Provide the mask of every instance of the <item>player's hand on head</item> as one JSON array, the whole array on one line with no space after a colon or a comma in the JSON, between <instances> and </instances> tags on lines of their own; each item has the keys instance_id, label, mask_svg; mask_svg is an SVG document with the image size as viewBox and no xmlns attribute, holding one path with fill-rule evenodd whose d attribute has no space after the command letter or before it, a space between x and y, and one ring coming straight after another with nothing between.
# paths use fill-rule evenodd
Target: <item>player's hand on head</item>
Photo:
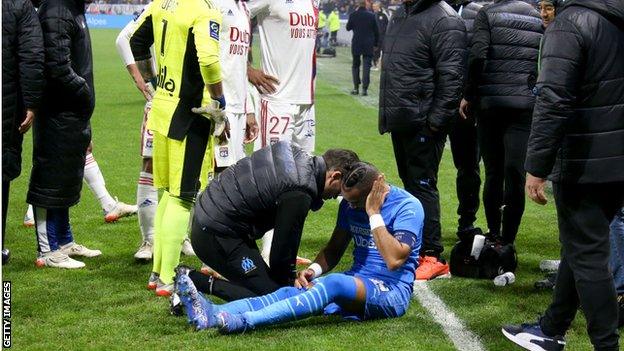
<instances>
[{"instance_id":1,"label":"player's hand on head","mask_svg":"<svg viewBox=\"0 0 624 351\"><path fill-rule=\"evenodd\" d=\"M243 143L246 144L250 143L257 139L259 131L259 127L256 120L255 116L256 115L252 113L248 113L247 116L245 135L245 139L244 139Z\"/></svg>"},{"instance_id":2,"label":"player's hand on head","mask_svg":"<svg viewBox=\"0 0 624 351\"><path fill-rule=\"evenodd\" d=\"M248 66L248 80L258 89L260 93L267 94L273 94L276 90L276 86L280 83L278 79L272 76L266 74L262 71Z\"/></svg>"},{"instance_id":3,"label":"player's hand on head","mask_svg":"<svg viewBox=\"0 0 624 351\"><path fill-rule=\"evenodd\" d=\"M373 184L372 188L367 197L366 202L366 211L369 216L375 214L379 214L384 201L389 191L385 183L385 178L383 174L380 174Z\"/></svg>"}]
</instances>

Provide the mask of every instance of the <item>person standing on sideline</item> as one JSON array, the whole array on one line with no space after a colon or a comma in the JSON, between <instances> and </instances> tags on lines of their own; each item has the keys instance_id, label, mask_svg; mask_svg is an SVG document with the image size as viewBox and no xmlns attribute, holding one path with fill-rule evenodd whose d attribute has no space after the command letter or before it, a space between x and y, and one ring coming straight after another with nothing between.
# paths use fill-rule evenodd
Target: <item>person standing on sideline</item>
<instances>
[{"instance_id":1,"label":"person standing on sideline","mask_svg":"<svg viewBox=\"0 0 624 351\"><path fill-rule=\"evenodd\" d=\"M613 276L609 268L610 251L609 236L609 225L624 203L624 59L624 10L620 0L569 0L546 31L541 52L541 66L536 90L537 96L525 166L527 171L526 190L532 200L542 205L547 203L544 191L547 176L552 182L559 227L559 237L562 247L561 256L552 303L537 323L505 326L502 331L505 336L515 343L531 350L562 350L565 344L564 337L580 306L585 316L589 337L595 350L619 350L617 299Z\"/></svg>"},{"instance_id":2,"label":"person standing on sideline","mask_svg":"<svg viewBox=\"0 0 624 351\"><path fill-rule=\"evenodd\" d=\"M330 36L330 46L335 47L337 44L337 34L340 28L340 20L338 11L335 7L330 13L328 16L328 21Z\"/></svg>"},{"instance_id":3,"label":"person standing on sideline","mask_svg":"<svg viewBox=\"0 0 624 351\"><path fill-rule=\"evenodd\" d=\"M460 114L464 119L468 119L473 109L476 114L480 151L485 167L485 181L483 193L483 204L490 237L505 244L514 242L520 225L525 205L525 196L524 192L525 172L523 164L526 155L527 143L535 97L532 91L537 78L537 65L539 44L543 33L542 23L539 14L534 7L523 1L517 0L497 0L493 4L483 7L478 13L474 23L474 31L468 63L468 72L464 96L460 106Z\"/></svg>"},{"instance_id":4,"label":"person standing on sideline","mask_svg":"<svg viewBox=\"0 0 624 351\"><path fill-rule=\"evenodd\" d=\"M388 24L388 17L384 11L380 2L376 0L373 4L372 8L376 18L379 34L379 44L375 47L373 61L373 70L377 70L382 53L381 49L383 45L383 41Z\"/></svg>"},{"instance_id":5,"label":"person standing on sideline","mask_svg":"<svg viewBox=\"0 0 624 351\"><path fill-rule=\"evenodd\" d=\"M466 30L462 18L444 1L430 0L403 1L403 5L391 18L384 41L380 85L379 130L381 134L390 132L399 174L406 190L419 199L423 206L425 214L422 247L420 251L421 261L416 272L416 280L426 280L449 274L449 266L439 257L444 248L441 243L440 204L437 186L438 171L447 134L457 117L457 109L462 90L466 58Z\"/></svg>"},{"instance_id":6,"label":"person standing on sideline","mask_svg":"<svg viewBox=\"0 0 624 351\"><path fill-rule=\"evenodd\" d=\"M480 157L478 145L477 130L475 118L471 115L467 119L459 118L456 124L449 134L449 138L454 165L457 170L456 183L456 191L459 204L457 210L458 218L458 233L474 231L481 234L481 229L473 227L480 204L479 195L481 182L479 161ZM468 54L471 47L474 21L478 12L483 6L471 1L459 0L447 1L457 12L465 22L467 32Z\"/></svg>"},{"instance_id":7,"label":"person standing on sideline","mask_svg":"<svg viewBox=\"0 0 624 351\"><path fill-rule=\"evenodd\" d=\"M350 14L346 27L347 32L353 30L351 49L353 60L352 69L352 73L354 89L350 94L358 96L360 83L362 85L362 96L368 96L367 92L370 82L370 71L374 52L378 45L379 41L379 32L376 19L374 14L368 10L369 0L360 0L359 6L357 10ZM363 58L362 80L360 78L360 67Z\"/></svg>"},{"instance_id":8,"label":"person standing on sideline","mask_svg":"<svg viewBox=\"0 0 624 351\"><path fill-rule=\"evenodd\" d=\"M74 242L69 220L69 208L79 202L82 185L87 149L91 140L91 132L90 121L95 105L92 56L90 36L85 16L85 3L91 1L75 0L49 0L43 1L38 10L44 40L45 56L45 76L46 82L39 117L35 119L33 127L33 164L27 198L27 202L33 205L39 256L36 265L61 268L83 268L85 264L69 257L74 256L93 257L101 255L101 251L89 249Z\"/></svg>"},{"instance_id":9,"label":"person standing on sideline","mask_svg":"<svg viewBox=\"0 0 624 351\"><path fill-rule=\"evenodd\" d=\"M35 10L30 0L2 0L2 155L2 264L8 262L10 252L4 246L9 195L10 182L18 177L21 172L21 159L23 136L31 127L37 110L40 106L44 87L44 48L41 27Z\"/></svg>"}]
</instances>

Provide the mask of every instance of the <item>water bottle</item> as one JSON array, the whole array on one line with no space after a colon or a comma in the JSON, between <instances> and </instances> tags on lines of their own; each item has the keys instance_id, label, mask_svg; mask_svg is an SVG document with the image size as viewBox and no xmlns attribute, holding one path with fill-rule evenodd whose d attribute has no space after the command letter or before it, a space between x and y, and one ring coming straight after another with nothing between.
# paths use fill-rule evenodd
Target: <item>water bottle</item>
<instances>
[{"instance_id":1,"label":"water bottle","mask_svg":"<svg viewBox=\"0 0 624 351\"><path fill-rule=\"evenodd\" d=\"M505 273L500 275L494 278L493 281L495 286L504 286L515 283L515 276L513 272L507 272Z\"/></svg>"}]
</instances>

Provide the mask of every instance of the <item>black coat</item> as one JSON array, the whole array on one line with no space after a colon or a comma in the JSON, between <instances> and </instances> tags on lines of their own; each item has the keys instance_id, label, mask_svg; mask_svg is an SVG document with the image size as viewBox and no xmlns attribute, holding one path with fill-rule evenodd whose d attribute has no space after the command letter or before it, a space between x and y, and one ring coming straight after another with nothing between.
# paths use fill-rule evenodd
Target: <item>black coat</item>
<instances>
[{"instance_id":1,"label":"black coat","mask_svg":"<svg viewBox=\"0 0 624 351\"><path fill-rule=\"evenodd\" d=\"M379 133L408 131L418 129L428 125L441 130L448 130L456 117L463 82L466 53L466 31L464 23L457 13L445 2L433 0L417 0L408 9L402 8L393 15L387 30L383 48L383 55L380 85Z\"/></svg>"},{"instance_id":2,"label":"black coat","mask_svg":"<svg viewBox=\"0 0 624 351\"><path fill-rule=\"evenodd\" d=\"M45 49L45 70L46 84L41 112L34 124L33 155L33 167L27 201L34 205L46 208L64 208L74 205L79 201L82 182L86 150L91 139L90 120L95 104L92 58L90 37L84 14L85 9L84 0L43 0L38 12L43 32Z\"/></svg>"},{"instance_id":3,"label":"black coat","mask_svg":"<svg viewBox=\"0 0 624 351\"><path fill-rule=\"evenodd\" d=\"M18 129L25 117L25 108L37 110L40 106L44 80L43 73L44 61L43 41L40 24L33 6L30 0L2 0L2 163L3 167L2 174L3 181L15 179L21 172L21 153L23 136Z\"/></svg>"},{"instance_id":4,"label":"black coat","mask_svg":"<svg viewBox=\"0 0 624 351\"><path fill-rule=\"evenodd\" d=\"M375 12L375 16L377 23L379 34L379 45L382 45L383 39L385 35L389 21L389 20L387 16L384 12L380 11L376 13Z\"/></svg>"},{"instance_id":5,"label":"black coat","mask_svg":"<svg viewBox=\"0 0 624 351\"><path fill-rule=\"evenodd\" d=\"M474 23L474 32L468 65L468 74L465 95L466 100L477 102L480 109L505 108L531 110L535 102L535 98L532 92L537 76L537 62L540 40L543 32L541 17L534 7L522 1L516 0L497 0L492 4L484 6L478 13Z\"/></svg>"},{"instance_id":6,"label":"black coat","mask_svg":"<svg viewBox=\"0 0 624 351\"><path fill-rule=\"evenodd\" d=\"M219 174L198 197L194 215L195 221L213 232L236 237L258 239L275 226L277 200L282 194L292 191L300 191L309 195L312 199L311 209L316 210L322 206L321 196L324 189L326 166L322 157L311 156L298 147L286 142L278 142L270 146L266 147L239 161Z\"/></svg>"},{"instance_id":7,"label":"black coat","mask_svg":"<svg viewBox=\"0 0 624 351\"><path fill-rule=\"evenodd\" d=\"M544 36L541 57L541 68L537 85L538 96L535 108L525 167L530 174L544 178L552 172L551 179L556 182L575 183L603 183L624 181L624 10L621 0L601 0L587 1L569 0L553 22L548 27Z\"/></svg>"},{"instance_id":8,"label":"black coat","mask_svg":"<svg viewBox=\"0 0 624 351\"><path fill-rule=\"evenodd\" d=\"M350 15L346 27L347 31L353 30L351 49L353 55L373 56L374 52L374 47L378 46L379 40L379 31L376 19L374 14L362 6Z\"/></svg>"},{"instance_id":9,"label":"black coat","mask_svg":"<svg viewBox=\"0 0 624 351\"><path fill-rule=\"evenodd\" d=\"M472 1L466 1L461 3L456 3L450 4L460 15L464 21L466 28L467 33L468 51L471 47L471 43L474 32L473 30L474 26L474 21L479 10L484 6Z\"/></svg>"}]
</instances>

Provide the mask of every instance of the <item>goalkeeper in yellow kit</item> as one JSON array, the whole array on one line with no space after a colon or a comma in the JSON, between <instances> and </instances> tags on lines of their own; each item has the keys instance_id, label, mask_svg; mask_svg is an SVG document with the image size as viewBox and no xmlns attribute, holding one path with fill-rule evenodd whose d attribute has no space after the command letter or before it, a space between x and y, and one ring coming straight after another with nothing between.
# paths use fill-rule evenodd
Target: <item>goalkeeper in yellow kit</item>
<instances>
[{"instance_id":1,"label":"goalkeeper in yellow kit","mask_svg":"<svg viewBox=\"0 0 624 351\"><path fill-rule=\"evenodd\" d=\"M212 169L213 141L212 135L223 136L228 133L224 112L225 102L222 91L219 58L219 36L221 21L220 10L209 0L156 0L138 17L136 28L130 39L130 44L135 61L151 58L150 46L154 46L158 72L156 93L153 99L147 127L154 133L153 170L155 187L165 189L156 211L153 268L147 285L160 296L169 296L173 288L174 268L178 265L181 246L188 226L190 211L197 192L208 181L208 170Z\"/></svg>"}]
</instances>

